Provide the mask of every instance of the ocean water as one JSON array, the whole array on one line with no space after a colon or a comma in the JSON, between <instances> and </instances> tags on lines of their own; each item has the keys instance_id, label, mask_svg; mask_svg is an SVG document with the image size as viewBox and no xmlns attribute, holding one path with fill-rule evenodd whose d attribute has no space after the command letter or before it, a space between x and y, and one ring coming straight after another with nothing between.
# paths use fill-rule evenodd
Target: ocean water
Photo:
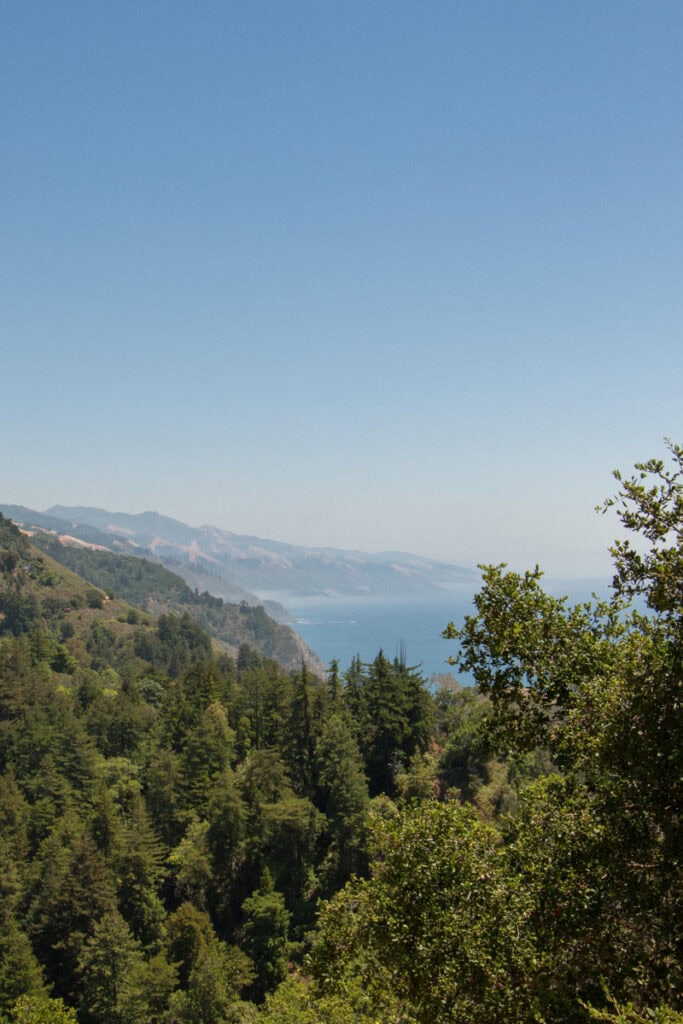
<instances>
[{"instance_id":1,"label":"ocean water","mask_svg":"<svg viewBox=\"0 0 683 1024\"><path fill-rule=\"evenodd\" d=\"M447 663L448 656L456 653L456 643L442 639L440 634L451 620L462 620L465 614L473 612L472 599L475 589L468 589L462 592L450 592L442 597L407 601L394 601L359 599L320 599L312 602L287 600L287 606L294 619L292 626L327 666L333 658L339 661L340 669L345 670L357 653L364 662L373 661L380 648L390 660L404 652L407 665L419 666L425 677L447 672L457 675L456 669Z\"/></svg>"},{"instance_id":2,"label":"ocean water","mask_svg":"<svg viewBox=\"0 0 683 1024\"><path fill-rule=\"evenodd\" d=\"M441 638L441 633L450 621L461 626L466 615L474 613L473 598L480 584L450 590L428 598L394 601L361 598L333 599L322 598L308 599L290 597L284 601L294 620L292 626L327 666L333 658L338 661L342 671L348 667L353 657L358 654L363 662L373 661L380 648L390 660L404 652L407 665L418 666L427 681L434 675L449 673L466 685L473 681L448 663L448 657L457 655L457 642ZM606 596L608 583L604 580L549 581L544 585L548 592L558 595L569 594L571 602L586 601L594 591Z\"/></svg>"}]
</instances>

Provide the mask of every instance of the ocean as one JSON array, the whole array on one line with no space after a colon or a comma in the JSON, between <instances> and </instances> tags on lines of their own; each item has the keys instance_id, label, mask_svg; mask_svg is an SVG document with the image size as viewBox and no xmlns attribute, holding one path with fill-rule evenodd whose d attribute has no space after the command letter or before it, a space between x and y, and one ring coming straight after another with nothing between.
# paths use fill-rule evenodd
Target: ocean
<instances>
[{"instance_id":1,"label":"ocean","mask_svg":"<svg viewBox=\"0 0 683 1024\"><path fill-rule=\"evenodd\" d=\"M293 617L292 626L326 665L336 658L342 671L348 667L353 657L358 654L363 662L373 661L380 648L390 660L404 652L407 664L419 668L426 680L443 673L449 673L465 685L472 684L472 679L458 672L455 666L449 665L447 657L457 655L457 642L442 639L441 633L451 620L460 626L465 616L474 613L473 598L480 586L476 583L420 599L396 600L357 598L303 598L289 597L283 601ZM589 599L594 590L606 597L609 588L605 580L549 580L544 584L548 592L558 595L568 593L573 602Z\"/></svg>"}]
</instances>

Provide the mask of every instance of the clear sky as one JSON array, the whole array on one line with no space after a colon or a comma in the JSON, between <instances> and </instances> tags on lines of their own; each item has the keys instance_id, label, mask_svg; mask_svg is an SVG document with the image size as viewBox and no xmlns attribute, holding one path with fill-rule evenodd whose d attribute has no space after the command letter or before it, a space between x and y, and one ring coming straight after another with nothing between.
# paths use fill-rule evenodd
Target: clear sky
<instances>
[{"instance_id":1,"label":"clear sky","mask_svg":"<svg viewBox=\"0 0 683 1024\"><path fill-rule=\"evenodd\" d=\"M603 574L616 522L596 516L592 507L613 490L610 470L662 452L664 435L681 440L683 359L683 3L654 0L517 0L256 0L6 0L0 7L0 371L0 502L88 504L132 512L154 509L177 518L302 544L412 551L465 564L505 560L517 567L539 563L554 574Z\"/></svg>"}]
</instances>

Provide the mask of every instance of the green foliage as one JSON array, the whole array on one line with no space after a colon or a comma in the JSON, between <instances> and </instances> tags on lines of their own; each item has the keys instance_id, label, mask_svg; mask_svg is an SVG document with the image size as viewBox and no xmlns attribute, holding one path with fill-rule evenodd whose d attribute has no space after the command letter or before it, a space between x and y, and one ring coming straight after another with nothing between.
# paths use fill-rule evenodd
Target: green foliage
<instances>
[{"instance_id":1,"label":"green foliage","mask_svg":"<svg viewBox=\"0 0 683 1024\"><path fill-rule=\"evenodd\" d=\"M0 513L0 572L12 572L16 567L19 560L29 558L29 546L27 541L13 522Z\"/></svg>"},{"instance_id":2,"label":"green foliage","mask_svg":"<svg viewBox=\"0 0 683 1024\"><path fill-rule=\"evenodd\" d=\"M81 547L74 547L61 544L54 535L36 531L35 542L43 551L91 583L101 591L113 592L135 606L146 608L151 594L159 601L181 601L189 598L192 592L182 579L162 566L144 559Z\"/></svg>"},{"instance_id":3,"label":"green foliage","mask_svg":"<svg viewBox=\"0 0 683 1024\"><path fill-rule=\"evenodd\" d=\"M249 991L252 998L260 1002L279 985L286 975L287 963L287 943L290 915L285 906L284 896L274 889L272 877L266 868L263 874L260 888L244 901L243 908L245 919L242 929L244 947L254 964L256 975Z\"/></svg>"},{"instance_id":4,"label":"green foliage","mask_svg":"<svg viewBox=\"0 0 683 1024\"><path fill-rule=\"evenodd\" d=\"M302 665L301 672L296 676L287 724L287 737L286 752L289 769L297 791L302 796L313 796L313 784L315 747L314 694L309 683L306 667Z\"/></svg>"},{"instance_id":5,"label":"green foliage","mask_svg":"<svg viewBox=\"0 0 683 1024\"><path fill-rule=\"evenodd\" d=\"M293 977L283 982L273 994L267 997L258 1017L260 1024L360 1024L364 1022L375 1024L377 1019L370 1011L367 999L359 988L343 997L338 996L316 997L300 979Z\"/></svg>"},{"instance_id":6,"label":"green foliage","mask_svg":"<svg viewBox=\"0 0 683 1024\"><path fill-rule=\"evenodd\" d=\"M631 1002L623 1005L615 1003L610 1009L597 1009L589 1005L586 1006L591 1020L603 1021L609 1024L683 1024L683 1014L667 1006L660 1006L643 1010L637 1010Z\"/></svg>"},{"instance_id":7,"label":"green foliage","mask_svg":"<svg viewBox=\"0 0 683 1024\"><path fill-rule=\"evenodd\" d=\"M682 915L680 884L682 746L681 515L683 508L680 447L671 445L673 469L657 459L637 465L638 475L625 481L616 473L622 491L605 506L616 506L624 526L639 533L638 542L618 541L613 548L616 572L612 602L570 606L541 592L538 571L521 577L498 568L485 570L485 587L477 599L477 615L449 633L462 641L461 667L470 668L493 705L491 737L499 746L524 750L539 742L548 745L567 778L531 788L519 821L511 827L511 853L517 857L517 872L538 895L534 926L545 949L554 951L548 962L545 994L551 1019L569 1019L578 995L598 1006L603 978L617 998L631 998L640 1006L673 1000L681 982L680 924ZM646 617L624 603L638 594L645 596L650 612Z\"/></svg>"},{"instance_id":8,"label":"green foliage","mask_svg":"<svg viewBox=\"0 0 683 1024\"><path fill-rule=\"evenodd\" d=\"M443 1024L534 1021L536 1015L533 986L538 958L525 924L532 906L527 892L508 878L498 832L478 821L471 809L433 802L407 809L394 819L377 821L375 841L377 852L371 880L350 884L324 909L312 956L313 972L322 992L344 992L348 977L359 977L380 1013L386 993L393 993L410 1018L422 1024Z\"/></svg>"},{"instance_id":9,"label":"green foliage","mask_svg":"<svg viewBox=\"0 0 683 1024\"><path fill-rule=\"evenodd\" d=\"M251 982L253 974L249 958L238 949L219 942L207 915L186 902L167 920L167 949L169 960L177 964L182 988L172 999L174 1019L187 1024L199 1021L205 1024L216 1024L226 1019L239 997L239 991Z\"/></svg>"},{"instance_id":10,"label":"green foliage","mask_svg":"<svg viewBox=\"0 0 683 1024\"><path fill-rule=\"evenodd\" d=\"M34 954L30 942L17 917L17 905L19 893L19 879L14 860L5 841L0 838L0 1015L8 1010L18 997L23 995L40 996L45 995L42 970Z\"/></svg>"},{"instance_id":11,"label":"green foliage","mask_svg":"<svg viewBox=\"0 0 683 1024\"><path fill-rule=\"evenodd\" d=\"M331 843L325 867L327 885L336 889L355 873L361 874L367 867L365 826L369 804L367 780L363 770L363 761L347 717L335 712L325 721L317 746L316 752L319 805L325 817L325 829Z\"/></svg>"},{"instance_id":12,"label":"green foliage","mask_svg":"<svg viewBox=\"0 0 683 1024\"><path fill-rule=\"evenodd\" d=\"M381 651L372 663L366 667L356 660L346 674L345 702L357 726L359 744L364 760L371 796L384 792L391 796L396 794L396 777L400 769L417 751L424 752L427 748L430 736L432 705L422 677L397 658L392 664Z\"/></svg>"},{"instance_id":13,"label":"green foliage","mask_svg":"<svg viewBox=\"0 0 683 1024\"><path fill-rule=\"evenodd\" d=\"M75 1010L66 1006L62 999L52 999L45 997L23 995L13 1006L9 1020L13 1024L77 1024L77 1018Z\"/></svg>"},{"instance_id":14,"label":"green foliage","mask_svg":"<svg viewBox=\"0 0 683 1024\"><path fill-rule=\"evenodd\" d=\"M131 1017L131 1006L135 983L135 972L143 962L139 945L133 938L124 920L117 911L108 912L95 924L92 934L83 947L78 964L81 981L80 1016L88 1024L133 1024Z\"/></svg>"},{"instance_id":15,"label":"green foliage","mask_svg":"<svg viewBox=\"0 0 683 1024\"><path fill-rule=\"evenodd\" d=\"M212 878L212 867L208 842L209 823L195 818L190 822L183 838L176 848L172 850L168 858L168 864L171 870L175 897L180 901L192 903L197 908L206 909L208 892Z\"/></svg>"},{"instance_id":16,"label":"green foliage","mask_svg":"<svg viewBox=\"0 0 683 1024\"><path fill-rule=\"evenodd\" d=\"M616 569L613 584L616 593L630 598L639 594L644 595L650 608L680 628L680 614L683 601L683 447L667 440L672 465L668 467L663 459L652 459L635 465L636 474L626 481L618 470L613 473L621 488L617 495L606 500L599 510L604 511L615 508L623 526L640 538L641 543L635 545L629 539L617 540L611 549ZM642 540L647 544L643 550Z\"/></svg>"},{"instance_id":17,"label":"green foliage","mask_svg":"<svg viewBox=\"0 0 683 1024\"><path fill-rule=\"evenodd\" d=\"M149 620L137 610L169 613L181 617L189 611L193 619L212 637L234 648L247 644L257 649L267 658L281 658L289 662L297 653L295 638L289 628L277 624L261 606L225 603L220 597L193 591L182 578L161 565L143 558L122 555L107 551L62 545L53 534L36 531L33 542L57 562L67 567L95 586L87 591L95 602L95 607L101 607L103 593L113 594L138 607L122 612L121 620L133 625ZM155 661L162 654L147 638L139 637L139 650L148 652L141 655ZM184 668L182 664L174 663L174 676ZM2 540L0 536L0 566L2 562Z\"/></svg>"},{"instance_id":18,"label":"green foliage","mask_svg":"<svg viewBox=\"0 0 683 1024\"><path fill-rule=\"evenodd\" d=\"M116 900L111 875L103 856L89 836L83 832L79 824L72 817L64 822L61 834L55 828L41 848L37 866L39 874L34 883L30 917L30 930L36 951L47 968L48 977L57 995L73 998L79 979L78 962L85 942L92 935L95 924L103 915L115 910Z\"/></svg>"},{"instance_id":19,"label":"green foliage","mask_svg":"<svg viewBox=\"0 0 683 1024\"><path fill-rule=\"evenodd\" d=\"M118 906L134 937L147 947L154 946L160 938L165 912L158 894L158 886L163 874L163 852L161 844L152 828L142 799L136 795L131 801L127 813L127 821L116 855L112 858L116 869Z\"/></svg>"}]
</instances>

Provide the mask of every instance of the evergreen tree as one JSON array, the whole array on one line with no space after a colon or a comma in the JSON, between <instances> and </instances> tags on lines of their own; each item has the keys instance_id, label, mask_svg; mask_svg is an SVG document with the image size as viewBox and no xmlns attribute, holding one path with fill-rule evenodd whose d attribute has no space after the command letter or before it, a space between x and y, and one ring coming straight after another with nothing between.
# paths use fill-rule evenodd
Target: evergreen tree
<instances>
[{"instance_id":1,"label":"evergreen tree","mask_svg":"<svg viewBox=\"0 0 683 1024\"><path fill-rule=\"evenodd\" d=\"M181 762L181 770L187 785L187 801L198 811L204 811L210 788L227 768L234 754L234 734L228 723L225 711L218 702L213 702L202 711L195 727L191 729L185 739Z\"/></svg>"},{"instance_id":2,"label":"evergreen tree","mask_svg":"<svg viewBox=\"0 0 683 1024\"><path fill-rule=\"evenodd\" d=\"M294 687L288 720L286 752L288 768L296 791L301 796L313 796L313 780L315 747L311 689L306 665L302 663L301 670L294 683Z\"/></svg>"},{"instance_id":3,"label":"evergreen tree","mask_svg":"<svg viewBox=\"0 0 683 1024\"><path fill-rule=\"evenodd\" d=\"M365 823L369 803L367 781L363 771L363 760L348 722L343 715L335 713L326 721L319 740L316 753L319 805L326 818L326 830L332 845L327 873L335 888L342 884L354 873L360 873L366 868L365 843Z\"/></svg>"},{"instance_id":4,"label":"evergreen tree","mask_svg":"<svg viewBox=\"0 0 683 1024\"><path fill-rule=\"evenodd\" d=\"M147 947L155 944L160 937L164 916L164 909L156 891L163 872L163 849L150 824L142 798L135 796L128 812L128 819L119 853L115 860L117 871L118 906L134 937Z\"/></svg>"},{"instance_id":5,"label":"evergreen tree","mask_svg":"<svg viewBox=\"0 0 683 1024\"><path fill-rule=\"evenodd\" d=\"M132 1016L135 988L134 980L136 971L142 966L143 960L139 945L134 939L121 915L116 911L109 911L94 926L92 934L85 943L80 955L78 965L81 981L80 1015L87 1024L139 1024Z\"/></svg>"},{"instance_id":6,"label":"evergreen tree","mask_svg":"<svg viewBox=\"0 0 683 1024\"><path fill-rule=\"evenodd\" d=\"M167 1019L167 1014L172 996L178 985L177 971L175 965L168 962L163 952L159 952L148 960L136 961L133 966L130 989L126 993L124 1004L126 1015L126 1024L136 1022L140 1024L156 1024Z\"/></svg>"},{"instance_id":7,"label":"evergreen tree","mask_svg":"<svg viewBox=\"0 0 683 1024\"><path fill-rule=\"evenodd\" d=\"M227 946L218 940L207 914L188 903L184 903L169 918L167 924L167 952L169 960L177 964L182 990L172 998L172 1018L184 1024L215 1024L226 1019L231 1007L237 1002L239 992L253 977L250 961L240 950Z\"/></svg>"},{"instance_id":8,"label":"evergreen tree","mask_svg":"<svg viewBox=\"0 0 683 1024\"><path fill-rule=\"evenodd\" d=\"M233 903L237 888L237 875L243 854L246 825L246 810L232 770L227 769L212 788L209 801L207 843L211 859L212 877L212 902L214 919L223 919L227 929L226 914L229 918L235 909Z\"/></svg>"},{"instance_id":9,"label":"evergreen tree","mask_svg":"<svg viewBox=\"0 0 683 1024\"><path fill-rule=\"evenodd\" d=\"M286 908L283 895L275 890L270 872L265 868L260 886L242 905L245 916L242 932L245 949L254 964L256 977L248 992L249 997L261 1003L266 995L274 990L286 975L287 959L287 941L290 915Z\"/></svg>"},{"instance_id":10,"label":"evergreen tree","mask_svg":"<svg viewBox=\"0 0 683 1024\"><path fill-rule=\"evenodd\" d=\"M330 708L333 713L338 711L342 695L342 689L339 671L339 664L337 659L332 659L327 673L328 702Z\"/></svg>"},{"instance_id":11,"label":"evergreen tree","mask_svg":"<svg viewBox=\"0 0 683 1024\"><path fill-rule=\"evenodd\" d=\"M202 948L190 973L187 989L172 998L172 1018L183 1024L221 1024L228 1021L239 1019L239 993L250 982L253 975L250 962L243 952L234 946L228 946L214 938Z\"/></svg>"},{"instance_id":12,"label":"evergreen tree","mask_svg":"<svg viewBox=\"0 0 683 1024\"><path fill-rule=\"evenodd\" d=\"M106 785L101 784L93 802L93 807L90 822L90 832L97 847L108 861L115 857L120 851L123 840L123 827L118 810L110 791Z\"/></svg>"},{"instance_id":13,"label":"evergreen tree","mask_svg":"<svg viewBox=\"0 0 683 1024\"><path fill-rule=\"evenodd\" d=\"M173 891L177 902L189 902L202 911L207 910L207 897L212 877L212 868L208 841L209 823L194 816L188 825L185 835L176 848L172 850L168 858L168 864L171 870Z\"/></svg>"},{"instance_id":14,"label":"evergreen tree","mask_svg":"<svg viewBox=\"0 0 683 1024\"><path fill-rule=\"evenodd\" d=\"M46 995L41 968L34 954L29 940L16 917L17 901L19 890L16 865L7 844L0 837L0 1015L7 1012L12 1004L22 995L37 996Z\"/></svg>"},{"instance_id":15,"label":"evergreen tree","mask_svg":"<svg viewBox=\"0 0 683 1024\"><path fill-rule=\"evenodd\" d=\"M396 790L396 777L399 769L417 750L424 751L429 741L431 708L428 694L420 676L398 659L391 664L381 650L372 663L361 674L357 662L347 676L348 706L357 723L360 746L364 757L371 796L382 792L394 797Z\"/></svg>"},{"instance_id":16,"label":"evergreen tree","mask_svg":"<svg viewBox=\"0 0 683 1024\"><path fill-rule=\"evenodd\" d=\"M111 876L103 857L90 836L84 833L79 825L67 819L61 833L55 830L40 850L38 872L31 907L31 934L37 952L57 995L69 1000L73 999L78 980L78 961L85 941L93 932L95 923L105 914L115 909L115 897Z\"/></svg>"}]
</instances>

